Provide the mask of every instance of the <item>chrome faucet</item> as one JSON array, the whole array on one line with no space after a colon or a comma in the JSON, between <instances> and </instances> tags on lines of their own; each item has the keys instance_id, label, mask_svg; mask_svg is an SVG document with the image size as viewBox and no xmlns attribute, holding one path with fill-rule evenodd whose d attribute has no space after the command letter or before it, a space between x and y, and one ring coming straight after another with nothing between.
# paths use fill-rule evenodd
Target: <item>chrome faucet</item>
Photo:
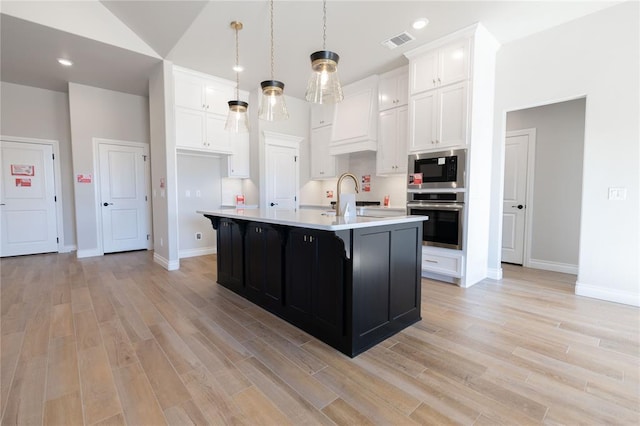
<instances>
[{"instance_id":1,"label":"chrome faucet","mask_svg":"<svg viewBox=\"0 0 640 426\"><path fill-rule=\"evenodd\" d=\"M356 193L359 193L359 185L358 180L354 174L350 173L344 173L338 178L337 185L337 191L336 212L337 217L342 215L341 211L340 204L341 185L343 180L348 177L352 178L355 184L355 189Z\"/></svg>"}]
</instances>

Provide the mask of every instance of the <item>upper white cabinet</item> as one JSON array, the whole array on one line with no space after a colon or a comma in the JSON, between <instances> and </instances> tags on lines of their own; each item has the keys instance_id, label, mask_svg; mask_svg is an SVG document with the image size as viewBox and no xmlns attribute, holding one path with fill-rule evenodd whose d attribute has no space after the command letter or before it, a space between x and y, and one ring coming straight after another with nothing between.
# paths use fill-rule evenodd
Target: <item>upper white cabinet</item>
<instances>
[{"instance_id":1,"label":"upper white cabinet","mask_svg":"<svg viewBox=\"0 0 640 426\"><path fill-rule=\"evenodd\" d=\"M212 153L225 154L233 154L233 147L229 139L228 133L224 129L229 100L235 97L233 82L223 80L178 67L174 67L174 83L176 146L182 149L194 150Z\"/></svg>"},{"instance_id":2,"label":"upper white cabinet","mask_svg":"<svg viewBox=\"0 0 640 426\"><path fill-rule=\"evenodd\" d=\"M398 69L384 74L380 76L378 94L379 111L383 111L389 109L407 105L408 101L408 67L402 67Z\"/></svg>"},{"instance_id":3,"label":"upper white cabinet","mask_svg":"<svg viewBox=\"0 0 640 426\"><path fill-rule=\"evenodd\" d=\"M325 179L334 178L347 170L348 155L341 155L337 156L329 154L329 148L331 133L331 126L323 126L311 130L310 165L310 177L313 179Z\"/></svg>"},{"instance_id":4,"label":"upper white cabinet","mask_svg":"<svg viewBox=\"0 0 640 426\"><path fill-rule=\"evenodd\" d=\"M377 151L378 87L378 76L375 75L343 87L344 100L336 105L334 115L330 148L330 154L335 155L371 150L369 151Z\"/></svg>"},{"instance_id":5,"label":"upper white cabinet","mask_svg":"<svg viewBox=\"0 0 640 426\"><path fill-rule=\"evenodd\" d=\"M409 70L410 91L409 112L409 152L419 152L454 147L465 147L468 142L468 123L470 73L471 37L467 36L430 49L422 47L404 54L410 59Z\"/></svg>"},{"instance_id":6,"label":"upper white cabinet","mask_svg":"<svg viewBox=\"0 0 640 426\"><path fill-rule=\"evenodd\" d=\"M456 41L414 57L410 59L410 94L415 94L469 79L470 65L470 41L467 37L466 39ZM409 56L412 52L409 52L405 55Z\"/></svg>"},{"instance_id":7,"label":"upper white cabinet","mask_svg":"<svg viewBox=\"0 0 640 426\"><path fill-rule=\"evenodd\" d=\"M378 146L376 154L376 171L377 175L403 174L407 172L408 134L408 110L407 106L408 96L408 67L405 66L379 76L379 103L378 132Z\"/></svg>"},{"instance_id":8,"label":"upper white cabinet","mask_svg":"<svg viewBox=\"0 0 640 426\"><path fill-rule=\"evenodd\" d=\"M233 178L250 178L250 133L239 133L237 134L230 134L229 138L233 154L227 157L226 166L226 176Z\"/></svg>"},{"instance_id":9,"label":"upper white cabinet","mask_svg":"<svg viewBox=\"0 0 640 426\"><path fill-rule=\"evenodd\" d=\"M376 153L376 171L378 175L397 174L403 174L407 172L407 167L408 163L407 159L408 123L408 109L406 105L401 107L387 110L380 112L379 119L378 149Z\"/></svg>"},{"instance_id":10,"label":"upper white cabinet","mask_svg":"<svg viewBox=\"0 0 640 426\"><path fill-rule=\"evenodd\" d=\"M462 82L450 85L437 90L428 91L411 97L410 108L409 128L412 130L410 136L409 151L416 152L449 147L462 146L467 143L467 92L468 82Z\"/></svg>"},{"instance_id":11,"label":"upper white cabinet","mask_svg":"<svg viewBox=\"0 0 640 426\"><path fill-rule=\"evenodd\" d=\"M311 109L311 128L314 129L320 127L331 125L333 122L333 117L335 108L335 104L312 104Z\"/></svg>"}]
</instances>

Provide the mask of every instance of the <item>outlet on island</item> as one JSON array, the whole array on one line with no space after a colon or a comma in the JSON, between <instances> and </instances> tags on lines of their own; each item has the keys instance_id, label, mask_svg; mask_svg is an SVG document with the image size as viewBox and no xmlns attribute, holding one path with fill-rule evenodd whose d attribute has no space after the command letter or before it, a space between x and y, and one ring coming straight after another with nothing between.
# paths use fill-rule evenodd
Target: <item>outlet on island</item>
<instances>
[{"instance_id":1,"label":"outlet on island","mask_svg":"<svg viewBox=\"0 0 640 426\"><path fill-rule=\"evenodd\" d=\"M196 232L195 235L195 239L198 240L202 240L202 233L200 232Z\"/></svg>"}]
</instances>

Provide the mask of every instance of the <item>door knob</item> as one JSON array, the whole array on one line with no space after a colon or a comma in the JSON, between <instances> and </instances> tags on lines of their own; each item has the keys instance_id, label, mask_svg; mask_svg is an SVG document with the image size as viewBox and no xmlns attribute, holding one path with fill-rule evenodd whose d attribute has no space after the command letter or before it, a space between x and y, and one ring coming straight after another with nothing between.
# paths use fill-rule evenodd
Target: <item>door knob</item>
<instances>
[{"instance_id":1,"label":"door knob","mask_svg":"<svg viewBox=\"0 0 640 426\"><path fill-rule=\"evenodd\" d=\"M278 205L278 203L275 203L271 202L270 205L271 206L273 207L274 206Z\"/></svg>"},{"instance_id":2,"label":"door knob","mask_svg":"<svg viewBox=\"0 0 640 426\"><path fill-rule=\"evenodd\" d=\"M510 207L517 207L518 209L522 209L525 207L521 204L520 204L516 206L515 205L513 206Z\"/></svg>"},{"instance_id":3,"label":"door knob","mask_svg":"<svg viewBox=\"0 0 640 426\"><path fill-rule=\"evenodd\" d=\"M109 203L105 202L104 201L103 206L107 207L105 206L113 205L113 203Z\"/></svg>"}]
</instances>

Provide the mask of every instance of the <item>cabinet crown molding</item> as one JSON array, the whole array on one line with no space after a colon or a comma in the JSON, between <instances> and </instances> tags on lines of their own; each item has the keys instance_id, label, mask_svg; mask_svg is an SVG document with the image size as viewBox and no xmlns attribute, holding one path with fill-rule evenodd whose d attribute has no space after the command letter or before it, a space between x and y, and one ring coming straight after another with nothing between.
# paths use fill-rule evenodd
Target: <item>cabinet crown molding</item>
<instances>
[{"instance_id":1,"label":"cabinet crown molding","mask_svg":"<svg viewBox=\"0 0 640 426\"><path fill-rule=\"evenodd\" d=\"M438 39L415 48L404 53L404 56L410 59L417 57L425 53L443 46L451 42L466 38L479 37L493 45L494 50L498 51L500 44L495 38L482 24L478 22L469 26L444 36Z\"/></svg>"}]
</instances>

